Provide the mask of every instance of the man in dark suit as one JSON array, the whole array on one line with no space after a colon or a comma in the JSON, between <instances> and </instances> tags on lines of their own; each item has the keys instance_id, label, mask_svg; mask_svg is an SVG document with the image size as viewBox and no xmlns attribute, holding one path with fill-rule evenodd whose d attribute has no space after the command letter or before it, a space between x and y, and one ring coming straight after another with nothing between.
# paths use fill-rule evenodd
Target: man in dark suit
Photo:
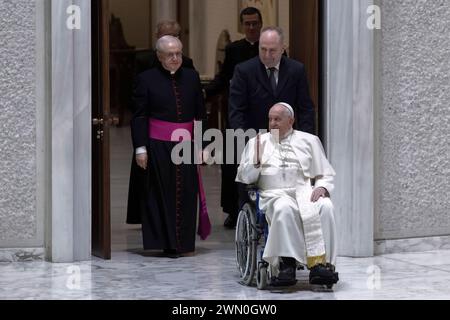
<instances>
[{"instance_id":1,"label":"man in dark suit","mask_svg":"<svg viewBox=\"0 0 450 320\"><path fill-rule=\"evenodd\" d=\"M262 30L259 42L259 56L236 66L230 86L229 107L229 124L232 129L253 129L257 131L261 129L268 129L268 114L271 107L279 102L285 102L293 107L296 121L294 129L314 134L315 113L314 106L309 94L309 89L304 65L283 55L285 50L283 29L276 27L269 27ZM239 206L248 201L248 196L244 185L238 184Z\"/></svg>"},{"instance_id":2,"label":"man in dark suit","mask_svg":"<svg viewBox=\"0 0 450 320\"><path fill-rule=\"evenodd\" d=\"M221 93L228 97L230 80L232 79L235 67L240 63L244 62L258 55L260 32L263 24L261 12L257 9L253 7L247 7L240 12L240 22L246 38L233 42L226 47L224 63L220 71L211 83L204 88L205 94L208 99ZM235 228L237 217L239 211L238 188L234 180L237 172L237 164L223 164L221 168L221 204L223 211L229 215L223 225L227 228ZM228 119L227 110L224 110L223 118ZM230 128L227 120L226 127ZM224 160L226 156L224 153Z\"/></svg>"},{"instance_id":3,"label":"man in dark suit","mask_svg":"<svg viewBox=\"0 0 450 320\"><path fill-rule=\"evenodd\" d=\"M289 104L294 108L296 121L295 129L314 134L315 113L314 106L309 94L309 89L304 64L283 56L285 48L284 41L284 35L282 29L277 27L269 27L262 30L259 45L259 56L236 66L230 88L229 105L229 121L232 129L268 129L267 115L271 106L278 102L284 102Z\"/></svg>"},{"instance_id":4,"label":"man in dark suit","mask_svg":"<svg viewBox=\"0 0 450 320\"><path fill-rule=\"evenodd\" d=\"M225 56L224 63L220 71L209 85L205 87L206 96L209 97L214 96L222 92L222 90L227 89L228 91L230 80L232 79L235 66L240 63L244 62L258 55L260 31L263 23L261 14L259 10L253 7L246 7L240 14L240 22L245 34L245 38L233 42L225 48Z\"/></svg>"},{"instance_id":5,"label":"man in dark suit","mask_svg":"<svg viewBox=\"0 0 450 320\"><path fill-rule=\"evenodd\" d=\"M136 56L135 75L157 66L159 63L156 53L155 49L150 49L137 52ZM173 36L179 38L181 28L178 22L170 20L165 20L158 23L156 33L156 39L159 39L164 36L168 35ZM193 60L183 54L182 61L182 67L194 69Z\"/></svg>"}]
</instances>

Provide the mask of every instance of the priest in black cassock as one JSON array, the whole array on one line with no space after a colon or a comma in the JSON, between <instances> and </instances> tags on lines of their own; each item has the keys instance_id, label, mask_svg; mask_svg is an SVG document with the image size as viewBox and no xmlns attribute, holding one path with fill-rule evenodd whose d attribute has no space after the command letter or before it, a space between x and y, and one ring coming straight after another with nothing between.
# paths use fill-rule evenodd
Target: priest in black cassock
<instances>
[{"instance_id":1,"label":"priest in black cassock","mask_svg":"<svg viewBox=\"0 0 450 320\"><path fill-rule=\"evenodd\" d=\"M140 171L137 165L133 162L130 178L130 182L128 196L128 202L126 222L128 224L142 224L140 211L141 213L147 205L145 188L146 182L145 172ZM147 49L149 50L138 51L135 58L136 58L133 75L134 81L135 83L137 80L137 76L141 73L161 65L155 49ZM157 26L155 35L157 40L168 35L179 38L181 30L179 23L173 20L163 20L158 23ZM181 67L189 68L195 70L192 59L182 54L182 60ZM131 110L134 114L136 106L131 103ZM130 85L130 101L132 94L132 85Z\"/></svg>"},{"instance_id":2,"label":"priest in black cassock","mask_svg":"<svg viewBox=\"0 0 450 320\"><path fill-rule=\"evenodd\" d=\"M206 117L200 79L198 73L191 69L182 67L182 45L179 39L172 36L164 36L158 40L156 45L157 55L160 62L158 66L138 75L133 95L135 110L132 120L131 127L135 158L133 165L144 172L146 187L141 191L145 193L146 204L139 209L142 221L143 241L144 249L149 250L161 249L171 257L194 252L197 221L197 206L199 209L198 233L203 240L209 235L211 226L209 222L199 168L191 158L190 163L175 165L172 159L172 150L180 141L174 141L171 134L179 128L188 131L193 139L194 120L203 121ZM182 142L190 145L194 158L197 154L190 138ZM141 181L136 181L137 186L142 186ZM136 182L131 180L130 185Z\"/></svg>"}]
</instances>

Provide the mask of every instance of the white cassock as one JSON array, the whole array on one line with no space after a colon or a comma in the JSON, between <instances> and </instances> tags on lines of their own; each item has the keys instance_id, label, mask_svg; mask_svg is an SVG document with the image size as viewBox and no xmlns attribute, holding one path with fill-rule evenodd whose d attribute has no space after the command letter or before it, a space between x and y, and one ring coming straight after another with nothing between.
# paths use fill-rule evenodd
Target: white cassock
<instances>
[{"instance_id":1,"label":"white cassock","mask_svg":"<svg viewBox=\"0 0 450 320\"><path fill-rule=\"evenodd\" d=\"M263 257L277 272L279 263L279 257L293 257L300 263L306 265L310 268L319 263L329 262L335 265L336 256L335 225L332 201L328 198L321 198L315 204L310 201L313 189L310 179L315 179L314 188L323 187L331 194L334 188L333 179L335 172L326 157L321 143L318 137L304 132L292 130L292 132L278 144L269 132L260 137L261 145L265 144L260 167L256 168L254 164L254 158L256 138L251 139L244 150L236 178L237 182L257 185L260 191L260 208L266 215L270 230Z\"/></svg>"}]
</instances>

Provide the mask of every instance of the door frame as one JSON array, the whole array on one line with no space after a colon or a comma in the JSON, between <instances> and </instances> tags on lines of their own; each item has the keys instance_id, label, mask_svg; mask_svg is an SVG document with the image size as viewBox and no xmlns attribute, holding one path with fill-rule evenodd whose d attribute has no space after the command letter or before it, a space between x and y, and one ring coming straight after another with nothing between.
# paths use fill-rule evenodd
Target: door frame
<instances>
[{"instance_id":1,"label":"door frame","mask_svg":"<svg viewBox=\"0 0 450 320\"><path fill-rule=\"evenodd\" d=\"M92 97L91 38L91 1L78 1L76 6L69 0L38 2L36 16L45 20L45 24L40 23L39 32L43 38L37 49L43 60L37 72L46 80L39 83L41 99L45 99L49 122L45 138L46 148L37 150L38 153L48 153L49 160L46 165L46 182L38 181L38 188L45 196L48 207L45 219L45 243L46 259L53 262L66 263L91 259L91 211L92 207L91 190L92 185L91 172L91 101ZM47 114L37 110L37 116L47 118ZM78 19L79 28L69 24ZM49 189L43 190L45 184Z\"/></svg>"},{"instance_id":2,"label":"door frame","mask_svg":"<svg viewBox=\"0 0 450 320\"><path fill-rule=\"evenodd\" d=\"M109 65L109 22L110 18L109 7L109 0L91 0L92 8L92 71L93 75L92 88L92 195L92 254L103 259L111 259L111 242L110 191L110 141L109 137L110 99Z\"/></svg>"},{"instance_id":3,"label":"door frame","mask_svg":"<svg viewBox=\"0 0 450 320\"><path fill-rule=\"evenodd\" d=\"M323 6L321 0L290 0L289 12L290 16L290 57L301 62L305 65L310 91L310 95L315 107L316 113L315 126L317 135L322 136L322 132L321 119L323 101L322 96L322 64L322 27L322 10Z\"/></svg>"},{"instance_id":4,"label":"door frame","mask_svg":"<svg viewBox=\"0 0 450 320\"><path fill-rule=\"evenodd\" d=\"M103 119L103 125L94 125L92 129L92 238L92 254L105 259L111 259L110 174L109 149L109 122L110 112L109 99L110 95L109 80L109 0L91 0L92 10L92 59L93 63L92 70L93 75L92 88L92 119ZM311 95L317 112L320 109L320 91L321 85L319 73L320 51L320 0L290 0L290 39L291 57L303 62L306 66ZM180 11L181 7L178 1L178 18L185 27L189 21L189 15ZM97 130L103 131L103 138L100 144L97 138ZM318 128L319 119L316 115L316 128ZM184 36L189 37L188 30L181 30L186 33ZM301 12L301 18L297 15ZM294 20L294 11L296 12ZM312 38L309 33L313 34Z\"/></svg>"}]
</instances>

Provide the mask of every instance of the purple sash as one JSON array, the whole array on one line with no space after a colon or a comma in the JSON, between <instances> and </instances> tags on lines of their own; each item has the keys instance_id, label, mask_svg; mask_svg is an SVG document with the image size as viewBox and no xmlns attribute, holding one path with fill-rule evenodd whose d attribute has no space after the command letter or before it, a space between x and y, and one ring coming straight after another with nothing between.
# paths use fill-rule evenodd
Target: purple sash
<instances>
[{"instance_id":1,"label":"purple sash","mask_svg":"<svg viewBox=\"0 0 450 320\"><path fill-rule=\"evenodd\" d=\"M193 140L194 123L193 121L185 123L173 123L150 118L149 121L149 137L156 140L165 141L180 142L186 140ZM211 234L211 225L207 209L206 199L201 176L200 166L197 166L197 170L199 190L198 194L199 198L199 224L197 233L203 241ZM183 129L190 134L176 139L172 139L172 133L178 129Z\"/></svg>"}]
</instances>

